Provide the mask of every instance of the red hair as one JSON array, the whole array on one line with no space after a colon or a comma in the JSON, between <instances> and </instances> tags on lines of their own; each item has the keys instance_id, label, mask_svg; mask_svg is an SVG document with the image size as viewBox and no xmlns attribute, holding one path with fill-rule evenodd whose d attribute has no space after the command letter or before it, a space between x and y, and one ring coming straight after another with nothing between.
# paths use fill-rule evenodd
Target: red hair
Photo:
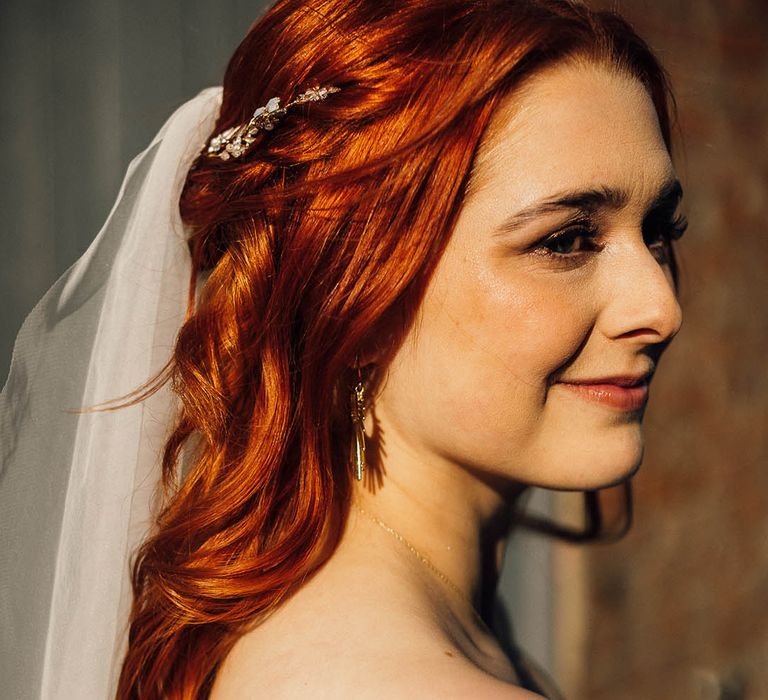
<instances>
[{"instance_id":1,"label":"red hair","mask_svg":"<svg viewBox=\"0 0 768 700\"><path fill-rule=\"evenodd\" d=\"M224 80L223 102L214 133L247 120L254 109L276 95L285 102L313 84L340 87L325 101L294 108L240 160L198 159L189 173L179 207L189 231L193 270L189 309L170 362L154 388L169 380L181 400L180 414L162 455L166 502L133 565L134 596L127 653L119 681L118 698L200 698L208 696L218 667L237 639L277 606L332 554L343 529L350 497L348 393L355 354L374 348L384 367L411 321L460 210L478 148L496 106L526 79L547 65L570 58L584 58L607 64L642 81L653 99L665 141L670 142L669 91L664 73L646 45L619 16L560 0L281 0L251 28L229 63ZM182 484L175 485L178 466L185 445L191 465ZM209 274L197 303L194 296L198 274Z\"/></svg>"}]
</instances>

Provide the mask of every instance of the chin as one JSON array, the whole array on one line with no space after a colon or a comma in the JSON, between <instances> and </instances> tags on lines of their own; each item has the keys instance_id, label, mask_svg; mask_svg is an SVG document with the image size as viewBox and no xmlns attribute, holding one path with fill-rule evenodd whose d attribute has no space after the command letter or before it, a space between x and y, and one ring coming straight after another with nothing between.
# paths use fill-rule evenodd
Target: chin
<instances>
[{"instance_id":1,"label":"chin","mask_svg":"<svg viewBox=\"0 0 768 700\"><path fill-rule=\"evenodd\" d=\"M634 476L640 468L641 460L628 469L624 471L610 479L595 480L593 484L585 486L582 490L595 490L613 487L621 484Z\"/></svg>"},{"instance_id":2,"label":"chin","mask_svg":"<svg viewBox=\"0 0 768 700\"><path fill-rule=\"evenodd\" d=\"M642 442L619 450L606 450L597 455L593 455L584 460L582 468L574 476L575 483L570 487L579 490L594 490L612 487L620 484L635 475L643 462L643 444Z\"/></svg>"},{"instance_id":3,"label":"chin","mask_svg":"<svg viewBox=\"0 0 768 700\"><path fill-rule=\"evenodd\" d=\"M631 429L617 431L610 435L595 439L586 444L576 437L570 440L561 438L556 447L550 447L532 456L530 463L532 472L526 481L532 485L558 490L597 490L617 485L630 478L637 472L643 460L644 446L641 429L624 426Z\"/></svg>"}]
</instances>

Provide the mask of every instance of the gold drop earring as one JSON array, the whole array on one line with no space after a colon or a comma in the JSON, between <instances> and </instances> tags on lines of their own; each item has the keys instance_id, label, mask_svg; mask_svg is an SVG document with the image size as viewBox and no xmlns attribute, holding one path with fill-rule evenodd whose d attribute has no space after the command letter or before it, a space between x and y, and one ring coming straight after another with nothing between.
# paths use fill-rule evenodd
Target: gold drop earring
<instances>
[{"instance_id":1,"label":"gold drop earring","mask_svg":"<svg viewBox=\"0 0 768 700\"><path fill-rule=\"evenodd\" d=\"M353 439L350 451L350 460L354 467L355 473L355 477L358 481L362 480L366 464L365 459L365 443L364 420L365 416L364 399L364 385L362 380L362 376L359 364L359 359L356 355L357 381L350 395L350 405L353 430Z\"/></svg>"}]
</instances>

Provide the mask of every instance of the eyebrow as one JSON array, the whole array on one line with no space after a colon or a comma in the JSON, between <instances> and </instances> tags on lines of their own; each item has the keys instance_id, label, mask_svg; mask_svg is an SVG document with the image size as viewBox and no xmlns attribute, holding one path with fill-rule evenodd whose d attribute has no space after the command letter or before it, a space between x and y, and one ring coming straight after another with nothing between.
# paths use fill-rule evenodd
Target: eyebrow
<instances>
[{"instance_id":1,"label":"eyebrow","mask_svg":"<svg viewBox=\"0 0 768 700\"><path fill-rule=\"evenodd\" d=\"M533 220L545 215L565 210L576 210L588 213L592 213L601 208L607 208L617 210L626 206L629 199L628 192L607 186L585 190L564 192L534 203L505 219L497 228L494 235L506 234ZM671 209L677 206L683 195L682 186L676 178L664 184L648 208L646 214L663 209Z\"/></svg>"}]
</instances>

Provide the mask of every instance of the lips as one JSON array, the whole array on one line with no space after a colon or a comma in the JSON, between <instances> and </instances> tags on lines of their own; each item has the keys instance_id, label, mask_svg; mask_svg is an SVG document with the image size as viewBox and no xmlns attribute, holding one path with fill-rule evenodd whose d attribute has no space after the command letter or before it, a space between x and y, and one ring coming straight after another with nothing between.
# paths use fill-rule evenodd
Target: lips
<instances>
[{"instance_id":1,"label":"lips","mask_svg":"<svg viewBox=\"0 0 768 700\"><path fill-rule=\"evenodd\" d=\"M650 379L651 373L646 371L646 373L633 375L617 375L592 379L579 379L567 380L562 383L582 385L584 384L593 385L614 385L626 387L636 386L645 383L647 384Z\"/></svg>"},{"instance_id":2,"label":"lips","mask_svg":"<svg viewBox=\"0 0 768 700\"><path fill-rule=\"evenodd\" d=\"M565 382L559 382L567 389L586 400L624 411L635 411L640 409L646 404L648 397L648 386L649 374L643 375L624 375L588 380L576 380Z\"/></svg>"}]
</instances>

